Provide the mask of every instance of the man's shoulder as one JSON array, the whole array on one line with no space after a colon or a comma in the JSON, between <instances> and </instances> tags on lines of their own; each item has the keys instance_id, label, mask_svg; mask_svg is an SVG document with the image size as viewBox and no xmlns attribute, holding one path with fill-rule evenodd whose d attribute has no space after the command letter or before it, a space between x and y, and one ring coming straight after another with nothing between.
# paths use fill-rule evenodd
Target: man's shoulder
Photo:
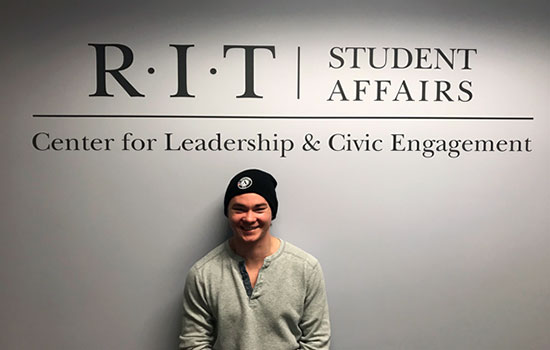
<instances>
[{"instance_id":1,"label":"man's shoulder","mask_svg":"<svg viewBox=\"0 0 550 350\"><path fill-rule=\"evenodd\" d=\"M206 269L210 266L214 265L218 265L220 262L228 257L225 246L227 242L223 242L217 246L197 261L193 265L191 269L197 271Z\"/></svg>"},{"instance_id":2,"label":"man's shoulder","mask_svg":"<svg viewBox=\"0 0 550 350\"><path fill-rule=\"evenodd\" d=\"M319 263L317 259L314 256L300 248L290 243L285 241L285 245L283 253L286 257L297 261L304 262L312 268L316 267Z\"/></svg>"}]
</instances>

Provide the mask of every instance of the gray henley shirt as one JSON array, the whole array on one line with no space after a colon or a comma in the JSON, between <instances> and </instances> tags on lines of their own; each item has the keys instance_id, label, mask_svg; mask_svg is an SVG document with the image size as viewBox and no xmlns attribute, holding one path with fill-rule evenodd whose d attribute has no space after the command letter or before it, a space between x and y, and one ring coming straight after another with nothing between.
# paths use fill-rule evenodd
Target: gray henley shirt
<instances>
[{"instance_id":1,"label":"gray henley shirt","mask_svg":"<svg viewBox=\"0 0 550 350\"><path fill-rule=\"evenodd\" d=\"M248 287L248 296L246 284L247 275L243 275L238 263L245 260L233 252L227 241L215 248L193 265L189 272L184 291L182 332L180 336L180 349L191 350L328 350L330 342L330 329L328 309L323 274L319 263L314 257L289 243L282 241L277 252L265 258L254 288Z\"/></svg>"}]
</instances>

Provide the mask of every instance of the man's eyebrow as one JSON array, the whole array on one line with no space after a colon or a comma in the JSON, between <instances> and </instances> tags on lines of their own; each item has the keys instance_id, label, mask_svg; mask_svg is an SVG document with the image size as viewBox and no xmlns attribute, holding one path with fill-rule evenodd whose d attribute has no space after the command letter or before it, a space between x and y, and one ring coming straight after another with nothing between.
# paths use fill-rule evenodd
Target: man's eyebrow
<instances>
[{"instance_id":1,"label":"man's eyebrow","mask_svg":"<svg viewBox=\"0 0 550 350\"><path fill-rule=\"evenodd\" d=\"M231 208L238 208L236 209L245 208L249 208L244 204L239 203L235 203L231 205ZM253 208L265 208L269 205L266 203L261 203L253 206Z\"/></svg>"}]
</instances>

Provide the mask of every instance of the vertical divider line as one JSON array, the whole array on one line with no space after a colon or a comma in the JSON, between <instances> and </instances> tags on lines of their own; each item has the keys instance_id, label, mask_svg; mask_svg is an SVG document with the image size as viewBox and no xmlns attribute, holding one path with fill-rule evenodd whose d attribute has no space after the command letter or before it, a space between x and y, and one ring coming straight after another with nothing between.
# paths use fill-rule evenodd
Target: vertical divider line
<instances>
[{"instance_id":1,"label":"vertical divider line","mask_svg":"<svg viewBox=\"0 0 550 350\"><path fill-rule=\"evenodd\" d=\"M297 99L300 99L300 61L300 57L301 49L299 45L297 48Z\"/></svg>"}]
</instances>

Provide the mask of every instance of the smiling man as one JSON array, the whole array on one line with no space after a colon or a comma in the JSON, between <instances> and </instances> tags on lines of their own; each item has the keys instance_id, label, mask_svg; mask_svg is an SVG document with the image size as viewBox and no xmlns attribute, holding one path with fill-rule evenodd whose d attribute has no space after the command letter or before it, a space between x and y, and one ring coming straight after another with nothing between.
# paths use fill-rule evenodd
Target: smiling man
<instances>
[{"instance_id":1,"label":"smiling man","mask_svg":"<svg viewBox=\"0 0 550 350\"><path fill-rule=\"evenodd\" d=\"M272 235L271 224L277 213L278 202L275 190L277 183L272 175L257 169L249 169L238 174L229 182L224 199L224 211L233 233L232 237L195 263L189 272L186 282L183 305L184 310L182 332L180 336L180 349L193 350L322 350L329 349L330 331L328 308L322 271L318 261L308 253Z\"/></svg>"}]
</instances>

